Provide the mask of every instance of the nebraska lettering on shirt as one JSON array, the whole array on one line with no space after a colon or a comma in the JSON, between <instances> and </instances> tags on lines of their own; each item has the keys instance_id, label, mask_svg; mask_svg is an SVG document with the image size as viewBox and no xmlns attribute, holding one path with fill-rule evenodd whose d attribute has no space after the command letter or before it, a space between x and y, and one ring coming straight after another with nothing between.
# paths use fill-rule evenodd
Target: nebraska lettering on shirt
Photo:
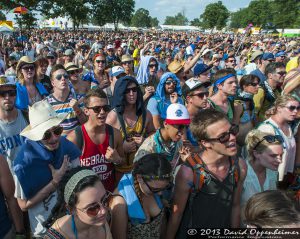
<instances>
[{"instance_id":1,"label":"nebraska lettering on shirt","mask_svg":"<svg viewBox=\"0 0 300 239\"><path fill-rule=\"evenodd\" d=\"M80 158L81 166L92 166L97 165L103 163L108 164L106 163L111 163L109 162L105 159L105 155L102 154L100 157L100 154L97 154L90 157L84 158ZM101 165L103 166L102 170L97 173L104 172L107 170L107 165Z\"/></svg>"}]
</instances>

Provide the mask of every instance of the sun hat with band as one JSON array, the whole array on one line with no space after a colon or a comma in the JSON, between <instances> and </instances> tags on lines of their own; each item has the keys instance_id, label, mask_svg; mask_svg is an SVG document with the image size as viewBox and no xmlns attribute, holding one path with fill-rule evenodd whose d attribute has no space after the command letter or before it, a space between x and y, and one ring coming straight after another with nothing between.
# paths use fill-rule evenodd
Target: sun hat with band
<instances>
[{"instance_id":1,"label":"sun hat with band","mask_svg":"<svg viewBox=\"0 0 300 239\"><path fill-rule=\"evenodd\" d=\"M182 68L183 69L185 62L183 61L180 62L180 61L175 60L171 62L168 66L168 70L171 72L175 74L179 72Z\"/></svg>"},{"instance_id":2,"label":"sun hat with band","mask_svg":"<svg viewBox=\"0 0 300 239\"><path fill-rule=\"evenodd\" d=\"M18 62L16 69L17 74L18 73L22 66L26 65L27 64L32 64L36 66L36 61L34 61L31 57L27 56L23 56L23 58L22 56Z\"/></svg>"},{"instance_id":3,"label":"sun hat with band","mask_svg":"<svg viewBox=\"0 0 300 239\"><path fill-rule=\"evenodd\" d=\"M127 54L123 54L125 55L122 55L121 61L122 63L132 61L134 60L131 55Z\"/></svg>"},{"instance_id":4,"label":"sun hat with band","mask_svg":"<svg viewBox=\"0 0 300 239\"><path fill-rule=\"evenodd\" d=\"M44 100L37 102L31 106L29 106L29 119L30 125L29 125L19 134L22 136L26 137L31 140L33 141L37 141L42 140L43 137L45 132L51 128L58 125L65 119L68 114L62 114L58 115L54 110L47 100Z\"/></svg>"},{"instance_id":5,"label":"sun hat with band","mask_svg":"<svg viewBox=\"0 0 300 239\"><path fill-rule=\"evenodd\" d=\"M172 125L189 125L191 121L190 118L187 108L184 105L176 103L172 103L174 104L170 104L167 109L165 123Z\"/></svg>"},{"instance_id":6,"label":"sun hat with band","mask_svg":"<svg viewBox=\"0 0 300 239\"><path fill-rule=\"evenodd\" d=\"M77 65L72 62L70 62L64 65L65 69L67 72L72 71L76 71L76 70L81 72L83 69L78 67Z\"/></svg>"},{"instance_id":7,"label":"sun hat with band","mask_svg":"<svg viewBox=\"0 0 300 239\"><path fill-rule=\"evenodd\" d=\"M16 84L8 79L5 75L0 75L0 88L4 86L10 86L16 88Z\"/></svg>"}]
</instances>

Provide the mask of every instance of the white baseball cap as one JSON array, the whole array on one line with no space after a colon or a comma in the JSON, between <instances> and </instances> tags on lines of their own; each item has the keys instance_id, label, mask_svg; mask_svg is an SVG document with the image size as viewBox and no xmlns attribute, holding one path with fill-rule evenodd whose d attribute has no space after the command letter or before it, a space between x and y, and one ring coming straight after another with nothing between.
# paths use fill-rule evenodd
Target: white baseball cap
<instances>
[{"instance_id":1,"label":"white baseball cap","mask_svg":"<svg viewBox=\"0 0 300 239\"><path fill-rule=\"evenodd\" d=\"M121 46L122 48L127 47L127 44L126 43L122 43Z\"/></svg>"},{"instance_id":2,"label":"white baseball cap","mask_svg":"<svg viewBox=\"0 0 300 239\"><path fill-rule=\"evenodd\" d=\"M115 66L113 67L112 68L110 73L111 77L112 77L120 75L121 73L125 73L125 71L123 67L119 66Z\"/></svg>"},{"instance_id":3,"label":"white baseball cap","mask_svg":"<svg viewBox=\"0 0 300 239\"><path fill-rule=\"evenodd\" d=\"M174 104L169 105L167 109L166 118L165 122L168 124L175 125L179 124L180 125L189 125L190 123L190 119L189 114L187 109L184 105L176 103L172 103Z\"/></svg>"},{"instance_id":4,"label":"white baseball cap","mask_svg":"<svg viewBox=\"0 0 300 239\"><path fill-rule=\"evenodd\" d=\"M112 46L114 45L109 44L108 46L107 44L107 50L115 48Z\"/></svg>"}]
</instances>

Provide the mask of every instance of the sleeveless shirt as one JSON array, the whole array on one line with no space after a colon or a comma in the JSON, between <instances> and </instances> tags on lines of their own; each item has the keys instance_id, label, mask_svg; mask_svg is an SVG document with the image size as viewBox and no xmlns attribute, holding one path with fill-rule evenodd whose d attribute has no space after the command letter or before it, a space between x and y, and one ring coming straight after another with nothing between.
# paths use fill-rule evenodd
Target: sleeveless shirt
<instances>
[{"instance_id":1,"label":"sleeveless shirt","mask_svg":"<svg viewBox=\"0 0 300 239\"><path fill-rule=\"evenodd\" d=\"M105 141L101 144L96 145L91 139L88 134L83 124L82 126L82 130L84 143L84 147L80 158L80 162L81 166L86 166L90 167L98 175L106 190L113 192L114 188L114 165L106 160L105 156L107 149L109 145L109 136L107 128L106 131Z\"/></svg>"}]
</instances>

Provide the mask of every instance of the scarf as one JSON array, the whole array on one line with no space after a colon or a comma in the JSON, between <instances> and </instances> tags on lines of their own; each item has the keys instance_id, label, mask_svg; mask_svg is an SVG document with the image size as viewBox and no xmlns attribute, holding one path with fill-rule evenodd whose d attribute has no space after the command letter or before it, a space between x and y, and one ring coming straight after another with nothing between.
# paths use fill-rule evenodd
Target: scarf
<instances>
[{"instance_id":1,"label":"scarf","mask_svg":"<svg viewBox=\"0 0 300 239\"><path fill-rule=\"evenodd\" d=\"M174 142L172 141L168 147L166 144L165 144L160 132L160 129L158 129L155 134L154 136L154 140L156 144L156 153L158 153L165 154L170 162L173 160L178 147L178 142Z\"/></svg>"},{"instance_id":2,"label":"scarf","mask_svg":"<svg viewBox=\"0 0 300 239\"><path fill-rule=\"evenodd\" d=\"M264 80L263 85L264 87L267 92L266 96L265 96L268 101L270 102L274 102L276 99L275 95L272 88L271 87L266 80L265 82Z\"/></svg>"}]
</instances>

